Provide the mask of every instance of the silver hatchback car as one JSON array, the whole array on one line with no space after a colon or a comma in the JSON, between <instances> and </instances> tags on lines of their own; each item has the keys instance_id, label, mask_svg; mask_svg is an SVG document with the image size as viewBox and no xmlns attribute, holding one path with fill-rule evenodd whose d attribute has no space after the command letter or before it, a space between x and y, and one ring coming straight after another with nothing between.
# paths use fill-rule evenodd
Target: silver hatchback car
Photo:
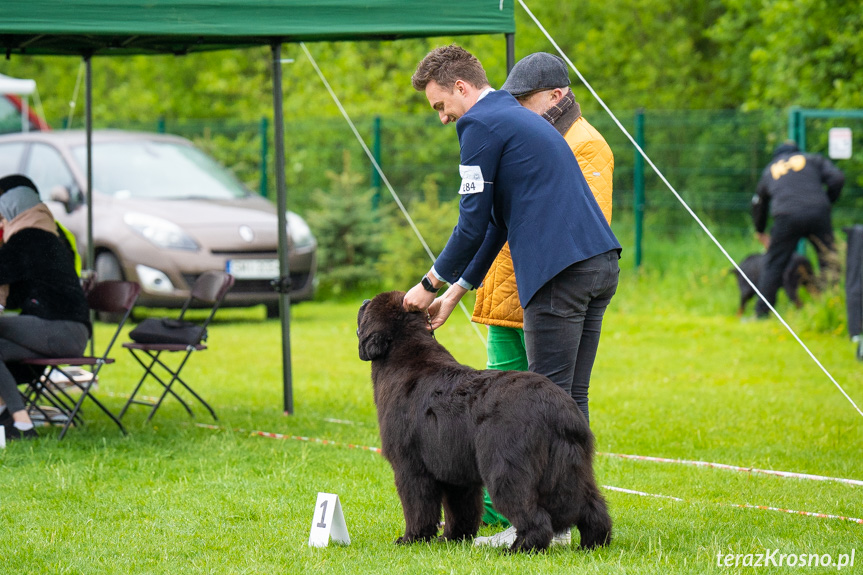
<instances>
[{"instance_id":1,"label":"silver hatchback car","mask_svg":"<svg viewBox=\"0 0 863 575\"><path fill-rule=\"evenodd\" d=\"M166 135L106 130L93 132L93 238L97 278L136 280L143 288L137 304L149 307L176 307L182 304L197 276L208 270L226 270L236 277L235 283L223 305L236 307L266 304L269 318L278 315L278 296L269 283L278 276L278 225L275 205L239 184L230 172L184 138ZM86 257L86 134L82 131L55 131L0 135L0 176L19 172L31 178L57 219L75 234L82 257ZM317 242L305 221L294 212L287 212L291 301L311 300L314 293Z\"/></svg>"}]
</instances>

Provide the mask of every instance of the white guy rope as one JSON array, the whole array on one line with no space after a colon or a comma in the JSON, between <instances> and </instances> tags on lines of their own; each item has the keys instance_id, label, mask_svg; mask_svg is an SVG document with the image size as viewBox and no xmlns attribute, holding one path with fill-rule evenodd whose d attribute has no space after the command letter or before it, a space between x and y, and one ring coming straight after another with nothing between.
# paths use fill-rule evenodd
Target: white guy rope
<instances>
[{"instance_id":1,"label":"white guy rope","mask_svg":"<svg viewBox=\"0 0 863 575\"><path fill-rule=\"evenodd\" d=\"M607 113L657 175L733 266L753 289L760 298L816 364L845 397L859 414L863 417L863 412L837 381L833 377L771 304L767 300L701 220L685 201L648 156L592 87L544 27L529 9L523 0L518 0L519 3L557 51L579 78L588 90Z\"/></svg>"},{"instance_id":2,"label":"white guy rope","mask_svg":"<svg viewBox=\"0 0 863 575\"><path fill-rule=\"evenodd\" d=\"M327 90L372 164L386 186L391 195L425 250L433 264L436 258L417 227L378 163L356 128L350 117L325 77L317 63L305 44L301 41L300 45ZM471 321L471 315L462 301L459 301L459 306L485 347L486 340L475 323Z\"/></svg>"},{"instance_id":3,"label":"white guy rope","mask_svg":"<svg viewBox=\"0 0 863 575\"><path fill-rule=\"evenodd\" d=\"M863 486L863 480L840 478L796 472L792 472L743 467L726 464L709 462L647 456L624 454L597 452L597 455L624 459L664 463L670 463L700 467L713 468L745 473L760 474L789 478L817 481L827 481L859 486Z\"/></svg>"},{"instance_id":4,"label":"white guy rope","mask_svg":"<svg viewBox=\"0 0 863 575\"><path fill-rule=\"evenodd\" d=\"M85 67L83 59L80 64L74 88L72 98L69 103L69 113L66 125L66 129L72 129L72 121L78 97L78 94L82 79Z\"/></svg>"},{"instance_id":5,"label":"white guy rope","mask_svg":"<svg viewBox=\"0 0 863 575\"><path fill-rule=\"evenodd\" d=\"M38 114L41 119L45 120L46 118L43 107L38 88L37 86L33 93L34 102Z\"/></svg>"},{"instance_id":6,"label":"white guy rope","mask_svg":"<svg viewBox=\"0 0 863 575\"><path fill-rule=\"evenodd\" d=\"M712 502L716 505L726 507L732 507L736 508L765 510L812 517L834 519L852 522L863 525L863 519L852 517L816 512L794 510L772 506L745 504L739 504L719 502ZM675 496L663 495L616 487L603 484L602 488L612 491L639 496L671 500L684 503L693 504L702 504L705 502L698 502L686 500Z\"/></svg>"}]
</instances>

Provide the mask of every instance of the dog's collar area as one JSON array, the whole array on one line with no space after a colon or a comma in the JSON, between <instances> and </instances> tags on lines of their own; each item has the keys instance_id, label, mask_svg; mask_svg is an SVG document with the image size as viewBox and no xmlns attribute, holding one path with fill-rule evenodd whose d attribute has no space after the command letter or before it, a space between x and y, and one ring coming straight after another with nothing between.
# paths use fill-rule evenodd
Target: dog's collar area
<instances>
[{"instance_id":1,"label":"dog's collar area","mask_svg":"<svg viewBox=\"0 0 863 575\"><path fill-rule=\"evenodd\" d=\"M432 326L432 322L431 319L430 314L427 310L426 315L426 320L430 330L432 337L436 339L434 334L434 330Z\"/></svg>"}]
</instances>

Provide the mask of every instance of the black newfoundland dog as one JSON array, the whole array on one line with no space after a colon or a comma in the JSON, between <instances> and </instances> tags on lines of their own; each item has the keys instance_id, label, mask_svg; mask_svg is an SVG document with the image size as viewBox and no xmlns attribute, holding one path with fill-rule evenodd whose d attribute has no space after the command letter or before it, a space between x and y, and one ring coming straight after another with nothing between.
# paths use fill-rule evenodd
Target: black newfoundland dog
<instances>
[{"instance_id":1,"label":"black newfoundland dog","mask_svg":"<svg viewBox=\"0 0 863 575\"><path fill-rule=\"evenodd\" d=\"M443 504L445 524L442 538L449 541L473 538L478 530L483 510L482 487L486 485L496 509L505 515L518 530L512 551L544 550L548 547L554 534L576 525L580 533L582 549L610 543L612 522L592 473L593 437L586 420L574 401L546 377L529 372L478 370L459 364L427 328L426 314L403 310L403 292L388 292L362 304L358 316L359 357L372 363L372 375L383 453L392 465L406 523L405 533L396 543L427 541L436 538Z\"/></svg>"}]
</instances>

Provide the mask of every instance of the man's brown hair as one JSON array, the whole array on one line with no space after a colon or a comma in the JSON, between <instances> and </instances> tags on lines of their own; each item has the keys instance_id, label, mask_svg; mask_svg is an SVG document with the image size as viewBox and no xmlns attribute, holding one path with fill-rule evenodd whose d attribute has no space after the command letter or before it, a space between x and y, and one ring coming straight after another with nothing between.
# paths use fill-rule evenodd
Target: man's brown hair
<instances>
[{"instance_id":1,"label":"man's brown hair","mask_svg":"<svg viewBox=\"0 0 863 575\"><path fill-rule=\"evenodd\" d=\"M411 79L414 89L418 91L424 91L429 82L433 81L446 90L451 90L457 80L462 80L477 88L489 85L485 71L477 58L459 46L452 44L434 49L419 63L416 70Z\"/></svg>"}]
</instances>

